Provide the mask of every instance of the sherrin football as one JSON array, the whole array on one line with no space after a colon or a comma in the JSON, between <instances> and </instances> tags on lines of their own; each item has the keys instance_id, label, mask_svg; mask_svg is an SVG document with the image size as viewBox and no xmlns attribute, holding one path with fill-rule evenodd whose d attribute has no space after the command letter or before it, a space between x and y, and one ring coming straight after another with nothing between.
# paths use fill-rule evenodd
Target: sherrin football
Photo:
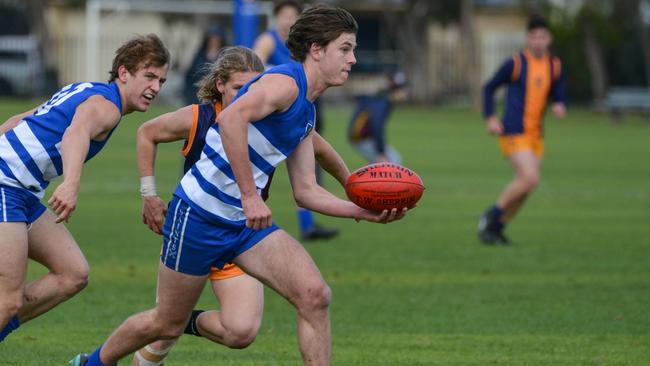
<instances>
[{"instance_id":1,"label":"sherrin football","mask_svg":"<svg viewBox=\"0 0 650 366\"><path fill-rule=\"evenodd\" d=\"M363 167L355 171L348 177L345 188L348 198L357 205L368 210L377 211L390 210L394 208L401 209L405 207L410 208L414 207L422 195L425 188L421 179L414 171L398 164L390 163L375 163Z\"/></svg>"}]
</instances>

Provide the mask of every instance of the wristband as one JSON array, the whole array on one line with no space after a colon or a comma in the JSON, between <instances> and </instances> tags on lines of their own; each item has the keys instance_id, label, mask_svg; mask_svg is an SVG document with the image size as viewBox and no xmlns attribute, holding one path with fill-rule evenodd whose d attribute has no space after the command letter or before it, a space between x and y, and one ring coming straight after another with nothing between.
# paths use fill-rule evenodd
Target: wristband
<instances>
[{"instance_id":1,"label":"wristband","mask_svg":"<svg viewBox=\"0 0 650 366\"><path fill-rule=\"evenodd\" d=\"M140 193L142 197L155 196L157 196L155 181L155 177L153 176L146 176L140 178Z\"/></svg>"}]
</instances>

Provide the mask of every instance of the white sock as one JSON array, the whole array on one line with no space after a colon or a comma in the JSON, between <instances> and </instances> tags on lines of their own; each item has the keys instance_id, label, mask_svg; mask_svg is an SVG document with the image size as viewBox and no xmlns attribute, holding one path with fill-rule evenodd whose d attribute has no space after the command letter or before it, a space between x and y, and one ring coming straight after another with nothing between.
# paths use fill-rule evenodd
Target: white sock
<instances>
[{"instance_id":1,"label":"white sock","mask_svg":"<svg viewBox=\"0 0 650 366\"><path fill-rule=\"evenodd\" d=\"M145 351L151 354L151 355L161 357L159 361L152 361L148 360L143 356L139 350L135 353L135 357L139 360L139 366L159 366L163 365L165 358L171 347L163 350L157 350L148 345L144 347Z\"/></svg>"}]
</instances>

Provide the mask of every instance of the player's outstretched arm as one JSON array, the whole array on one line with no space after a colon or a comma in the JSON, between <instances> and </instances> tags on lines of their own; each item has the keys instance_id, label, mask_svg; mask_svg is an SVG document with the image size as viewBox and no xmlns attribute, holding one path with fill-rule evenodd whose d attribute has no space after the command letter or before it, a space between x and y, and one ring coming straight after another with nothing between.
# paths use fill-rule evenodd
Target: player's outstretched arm
<instances>
[{"instance_id":1,"label":"player's outstretched arm","mask_svg":"<svg viewBox=\"0 0 650 366\"><path fill-rule=\"evenodd\" d=\"M311 133L312 137L313 147L315 157L320 166L338 181L344 187L350 172L345 162L335 149L319 134L315 131Z\"/></svg>"},{"instance_id":2,"label":"player's outstretched arm","mask_svg":"<svg viewBox=\"0 0 650 366\"><path fill-rule=\"evenodd\" d=\"M271 212L258 193L253 179L248 150L248 123L259 120L274 112L287 110L298 96L298 88L294 80L286 75L276 74L270 74L264 76L249 87L248 91L237 100L222 111L217 118L223 146L241 194L241 200L248 227L255 229L266 228L272 224Z\"/></svg>"},{"instance_id":3,"label":"player's outstretched arm","mask_svg":"<svg viewBox=\"0 0 650 366\"><path fill-rule=\"evenodd\" d=\"M406 213L406 209L400 210L394 209L390 212L386 210L380 213L369 211L359 207L349 201L338 198L318 185L316 181L314 170L315 165L312 135L311 134L301 142L294 152L287 160L287 167L291 184L296 202L299 206L327 215L381 223L386 223L403 218Z\"/></svg>"},{"instance_id":4,"label":"player's outstretched arm","mask_svg":"<svg viewBox=\"0 0 650 366\"><path fill-rule=\"evenodd\" d=\"M118 124L121 117L121 113L114 104L108 101L102 96L92 96L78 106L71 123L64 133L61 146L61 151L63 167L63 182L56 188L48 202L54 213L58 215L56 222L67 221L76 207L76 204L83 164L88 153L91 140L102 140L107 138L111 130Z\"/></svg>"},{"instance_id":5,"label":"player's outstretched arm","mask_svg":"<svg viewBox=\"0 0 650 366\"><path fill-rule=\"evenodd\" d=\"M148 121L141 125L137 132L137 159L141 182L140 190L143 201L142 212L143 221L153 232L162 235L162 227L167 208L162 199L157 195L155 181L155 163L157 144L162 143L188 139L194 122L192 106L187 106L173 112L167 113Z\"/></svg>"}]
</instances>

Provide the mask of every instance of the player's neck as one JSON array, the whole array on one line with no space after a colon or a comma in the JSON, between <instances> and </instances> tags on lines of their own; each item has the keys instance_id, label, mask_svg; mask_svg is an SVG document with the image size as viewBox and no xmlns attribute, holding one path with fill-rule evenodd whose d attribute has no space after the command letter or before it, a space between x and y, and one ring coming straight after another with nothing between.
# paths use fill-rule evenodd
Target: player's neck
<instances>
[{"instance_id":1,"label":"player's neck","mask_svg":"<svg viewBox=\"0 0 650 366\"><path fill-rule=\"evenodd\" d=\"M279 29L276 29L276 31L280 39L286 43L286 42L288 38L289 30L284 31Z\"/></svg>"},{"instance_id":2,"label":"player's neck","mask_svg":"<svg viewBox=\"0 0 650 366\"><path fill-rule=\"evenodd\" d=\"M309 58L302 63L303 67L306 77L308 87L307 94L307 99L313 102L315 100L329 87L319 73L318 65L313 62L309 62Z\"/></svg>"},{"instance_id":3,"label":"player's neck","mask_svg":"<svg viewBox=\"0 0 650 366\"><path fill-rule=\"evenodd\" d=\"M123 83L118 79L114 81L118 88L122 107L121 113L122 115L126 115L134 111L133 110L133 109L128 107L126 95L126 88L124 83Z\"/></svg>"},{"instance_id":4,"label":"player's neck","mask_svg":"<svg viewBox=\"0 0 650 366\"><path fill-rule=\"evenodd\" d=\"M529 55L537 59L542 59L546 57L549 53L548 50L538 51L537 52L530 48L529 49L528 47L526 51L530 54Z\"/></svg>"}]
</instances>

